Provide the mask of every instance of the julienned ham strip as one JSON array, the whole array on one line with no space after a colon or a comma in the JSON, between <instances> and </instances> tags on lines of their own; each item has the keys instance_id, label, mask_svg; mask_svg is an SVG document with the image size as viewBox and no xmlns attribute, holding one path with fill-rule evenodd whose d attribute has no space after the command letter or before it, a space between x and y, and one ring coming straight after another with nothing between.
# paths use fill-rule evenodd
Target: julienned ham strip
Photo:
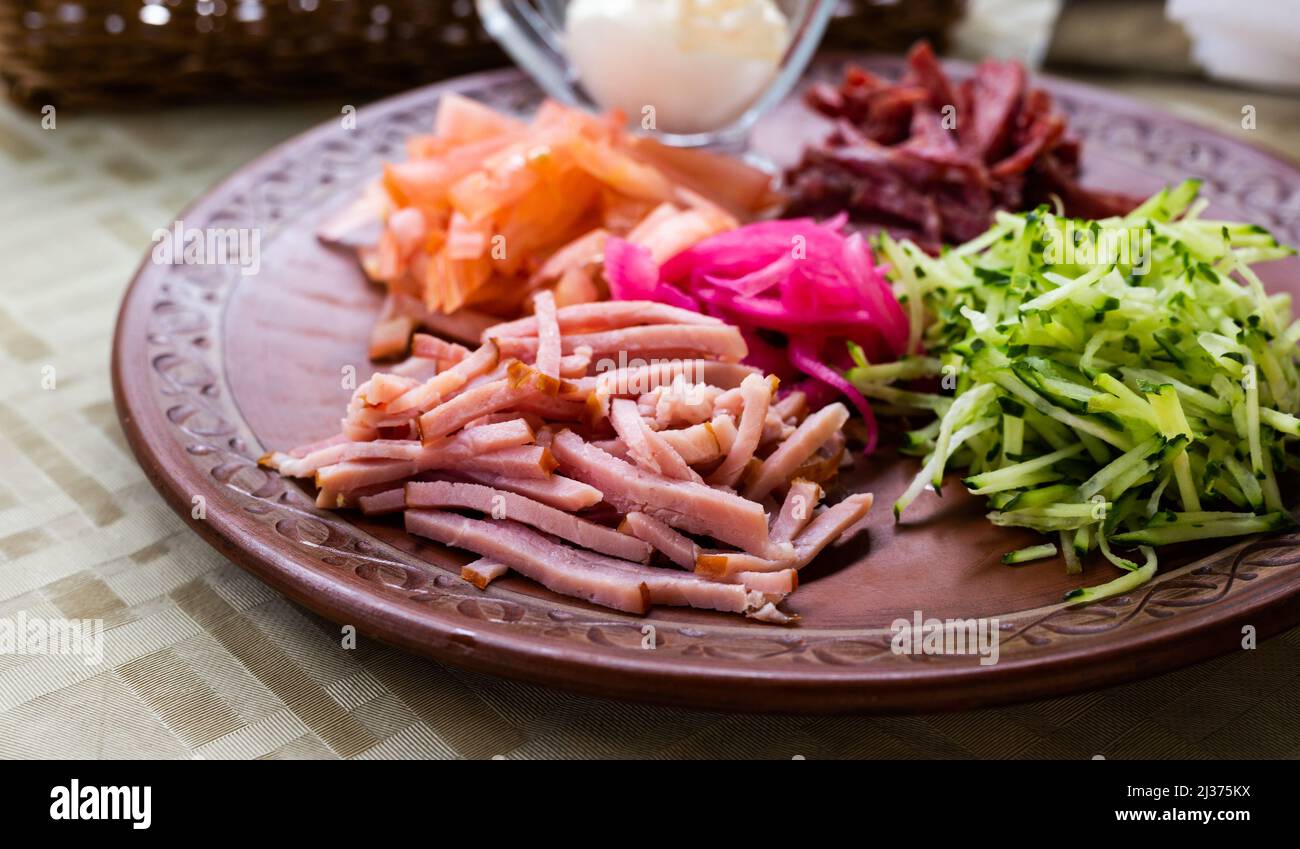
<instances>
[{"instance_id":1,"label":"julienned ham strip","mask_svg":"<svg viewBox=\"0 0 1300 849\"><path fill-rule=\"evenodd\" d=\"M585 548L629 560L644 563L650 559L651 547L643 541L518 494L478 484L437 481L425 482L411 482L406 485L406 504L413 508L464 508L491 515L495 518L509 518Z\"/></svg>"},{"instance_id":2,"label":"julienned ham strip","mask_svg":"<svg viewBox=\"0 0 1300 849\"><path fill-rule=\"evenodd\" d=\"M613 330L636 326L664 324L695 324L703 326L722 326L722 320L666 304L631 301L610 301L573 305L564 309L558 319L561 332L568 334ZM538 337L538 317L534 315L491 327L484 331L482 341L487 342L491 338L523 337Z\"/></svg>"},{"instance_id":3,"label":"julienned ham strip","mask_svg":"<svg viewBox=\"0 0 1300 849\"><path fill-rule=\"evenodd\" d=\"M729 325L680 324L676 325L651 325L564 336L562 349L564 354L572 354L580 347L590 348L596 358L612 357L626 351L636 351L644 359L663 359L701 357L737 363L747 354L747 347L738 329ZM503 337L496 340L502 355L531 360L536 357L540 345L538 337Z\"/></svg>"},{"instance_id":4,"label":"julienned ham strip","mask_svg":"<svg viewBox=\"0 0 1300 849\"><path fill-rule=\"evenodd\" d=\"M658 432L654 431L639 412L635 401L619 398L612 403L610 420L632 456L639 465L657 474L679 480L688 480L703 484L702 478L687 464L685 460Z\"/></svg>"},{"instance_id":5,"label":"julienned ham strip","mask_svg":"<svg viewBox=\"0 0 1300 849\"><path fill-rule=\"evenodd\" d=\"M798 570L860 523L872 504L870 494L849 495L833 506L821 505L825 485L844 458L846 408L837 402L814 412L799 394L778 395L777 381L737 362L745 355L745 340L729 325L663 304L627 301L557 307L550 292L541 292L532 316L485 329L476 350L417 336L412 357L358 386L336 436L263 457L261 463L287 476L315 479L319 507L358 509L373 517L403 512L408 532L475 553L461 577L481 589L511 570L556 592L622 611L642 614L652 605L680 605L740 614L767 622L789 624L798 617L777 607L798 587Z\"/></svg>"},{"instance_id":6,"label":"julienned ham strip","mask_svg":"<svg viewBox=\"0 0 1300 849\"><path fill-rule=\"evenodd\" d=\"M772 525L770 533L772 539L779 541L789 541L798 535L813 518L813 510L822 498L822 488L816 483L802 479L796 479L790 483L788 491L779 513Z\"/></svg>"},{"instance_id":7,"label":"julienned ham strip","mask_svg":"<svg viewBox=\"0 0 1300 849\"><path fill-rule=\"evenodd\" d=\"M298 477L308 476L327 466L351 460L398 460L421 464L428 463L427 469L439 462L457 462L478 455L529 444L534 441L534 434L524 421L517 419L511 421L484 425L463 430L454 437L434 445L426 446L414 440L378 439L366 442L339 442L310 452L301 457L287 457L273 453L263 458L264 463L270 463L284 475Z\"/></svg>"},{"instance_id":8,"label":"julienned ham strip","mask_svg":"<svg viewBox=\"0 0 1300 849\"><path fill-rule=\"evenodd\" d=\"M556 306L553 293L547 289L538 294L534 300L538 332L537 337L538 342L535 357L535 367L541 374L555 379L559 379L562 355L562 340L561 331L556 314ZM572 346L571 355L584 346ZM592 350L587 346L587 352Z\"/></svg>"},{"instance_id":9,"label":"julienned ham strip","mask_svg":"<svg viewBox=\"0 0 1300 849\"><path fill-rule=\"evenodd\" d=\"M466 564L462 568L461 577L474 585L479 589L485 589L490 582L505 574L509 568L507 564L490 558L483 557Z\"/></svg>"},{"instance_id":10,"label":"julienned ham strip","mask_svg":"<svg viewBox=\"0 0 1300 849\"><path fill-rule=\"evenodd\" d=\"M723 577L739 573L760 572L777 572L789 569L799 570L805 567L823 550L860 522L869 513L874 497L869 493L858 493L847 497L832 507L822 509L802 532L790 543L778 544L789 548L765 562L744 553L701 552L696 561L696 572L713 577Z\"/></svg>"},{"instance_id":11,"label":"julienned ham strip","mask_svg":"<svg viewBox=\"0 0 1300 849\"><path fill-rule=\"evenodd\" d=\"M701 555L699 546L689 538L662 522L644 513L634 512L626 516L621 529L647 542L664 555L674 564L689 571L698 571L697 565ZM743 584L752 589L771 594L789 595L797 586L797 570L791 567L769 571L757 571L737 570L720 577L730 582ZM753 555L740 555L747 558Z\"/></svg>"},{"instance_id":12,"label":"julienned ham strip","mask_svg":"<svg viewBox=\"0 0 1300 849\"><path fill-rule=\"evenodd\" d=\"M588 485L554 473L544 479L520 478L472 469L462 469L458 473L474 482L520 494L556 508L576 512L600 503L603 499L603 493Z\"/></svg>"},{"instance_id":13,"label":"julienned ham strip","mask_svg":"<svg viewBox=\"0 0 1300 849\"><path fill-rule=\"evenodd\" d=\"M746 614L762 611L774 600L763 593L738 584L713 581L688 573L651 567L560 544L512 520L483 520L435 510L407 509L406 530L448 545L486 552L485 556L500 560L513 569L555 591L628 612L644 613L652 603L694 607Z\"/></svg>"},{"instance_id":14,"label":"julienned ham strip","mask_svg":"<svg viewBox=\"0 0 1300 849\"><path fill-rule=\"evenodd\" d=\"M766 512L760 503L746 499L726 489L663 477L621 461L589 444L576 434L566 430L557 434L550 447L565 474L600 488L606 501L622 512L641 511L683 530L709 536L760 556L768 556L773 552L768 532Z\"/></svg>"},{"instance_id":15,"label":"julienned ham strip","mask_svg":"<svg viewBox=\"0 0 1300 849\"><path fill-rule=\"evenodd\" d=\"M511 520L476 519L444 511L408 509L405 514L405 527L410 532L455 547L460 547L506 563L512 569L554 591L626 612L643 613L648 609L649 599L644 584L633 575L619 570L594 568L581 558L578 549L558 543Z\"/></svg>"},{"instance_id":16,"label":"julienned ham strip","mask_svg":"<svg viewBox=\"0 0 1300 849\"><path fill-rule=\"evenodd\" d=\"M756 375L749 375L742 383L740 388L742 407L737 435L732 442L722 463L708 479L711 484L729 487L733 486L752 458L759 445L767 418L772 394L775 389L775 379L767 380Z\"/></svg>"}]
</instances>

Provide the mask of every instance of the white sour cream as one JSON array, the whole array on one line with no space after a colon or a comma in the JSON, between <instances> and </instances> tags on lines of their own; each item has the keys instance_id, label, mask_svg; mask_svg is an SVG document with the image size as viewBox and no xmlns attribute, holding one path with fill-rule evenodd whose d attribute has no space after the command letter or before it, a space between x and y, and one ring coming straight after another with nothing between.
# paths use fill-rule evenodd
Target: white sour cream
<instances>
[{"instance_id":1,"label":"white sour cream","mask_svg":"<svg viewBox=\"0 0 1300 849\"><path fill-rule=\"evenodd\" d=\"M787 20L773 0L571 0L566 13L565 50L585 89L601 107L619 109L645 127L652 118L654 129L675 133L702 133L723 128L742 115L771 82L777 72L789 38Z\"/></svg>"}]
</instances>

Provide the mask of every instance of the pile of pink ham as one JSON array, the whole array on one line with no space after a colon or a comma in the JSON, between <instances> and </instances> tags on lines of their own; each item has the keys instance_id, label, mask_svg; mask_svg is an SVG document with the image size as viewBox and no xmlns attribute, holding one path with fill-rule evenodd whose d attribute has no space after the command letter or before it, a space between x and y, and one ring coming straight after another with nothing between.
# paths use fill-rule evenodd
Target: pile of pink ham
<instances>
[{"instance_id":1,"label":"pile of pink ham","mask_svg":"<svg viewBox=\"0 0 1300 849\"><path fill-rule=\"evenodd\" d=\"M652 605L679 605L741 614L786 625L798 618L777 607L797 586L797 573L829 545L856 533L872 504L871 494L852 494L832 506L822 505L823 488L845 460L845 405L836 402L811 413L804 393L795 391L776 401L776 379L740 362L748 351L740 330L718 319L662 303L639 301L584 303L557 309L552 293L543 290L535 299L533 315L486 329L476 351L426 335L415 336L411 358L357 387L337 436L261 459L285 476L314 479L321 508L355 508L372 515L403 512L406 531L479 555L462 569L462 577L481 588L510 569L556 592L622 611L642 614Z\"/></svg>"}]
</instances>

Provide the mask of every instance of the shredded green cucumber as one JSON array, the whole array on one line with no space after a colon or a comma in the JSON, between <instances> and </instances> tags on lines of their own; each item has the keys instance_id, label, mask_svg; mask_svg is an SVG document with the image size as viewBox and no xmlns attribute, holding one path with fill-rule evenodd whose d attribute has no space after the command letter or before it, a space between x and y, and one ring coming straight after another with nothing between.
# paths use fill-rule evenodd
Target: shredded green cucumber
<instances>
[{"instance_id":1,"label":"shredded green cucumber","mask_svg":"<svg viewBox=\"0 0 1300 849\"><path fill-rule=\"evenodd\" d=\"M1142 566L1135 568L1116 578L1103 584L1091 587L1072 589L1065 594L1065 600L1077 604L1089 603L1130 592L1148 582L1156 574L1157 560L1154 550L1148 547L1144 547L1140 549L1147 561Z\"/></svg>"},{"instance_id":2,"label":"shredded green cucumber","mask_svg":"<svg viewBox=\"0 0 1300 849\"><path fill-rule=\"evenodd\" d=\"M1300 321L1293 321L1289 295L1269 295L1249 265L1294 254L1257 225L1204 219L1197 180L1162 190L1126 216L1094 221L1064 218L1043 207L1025 214L997 213L995 227L976 239L932 258L910 242L881 234L877 245L897 294L907 293L911 335L925 352L894 363L870 364L855 345L847 377L865 396L887 402L892 412L912 416L934 413L938 419L905 435L902 451L921 458L922 469L893 507L897 518L927 488L939 489L946 472L961 468L968 491L988 497L994 524L1033 528L1056 540L1008 553L1002 562L1017 563L1061 555L1070 574L1081 573L1086 556L1095 550L1126 573L1110 583L1070 592L1067 601L1087 602L1129 591L1149 580L1156 570L1155 545L1274 531L1294 525L1282 502L1274 468L1300 468L1289 448L1300 439ZM917 383L939 377L940 392L917 391ZM1141 546L1139 563L1114 550Z\"/></svg>"},{"instance_id":3,"label":"shredded green cucumber","mask_svg":"<svg viewBox=\"0 0 1300 849\"><path fill-rule=\"evenodd\" d=\"M1056 556L1058 552L1057 546L1052 542L1023 548L1009 552L1001 558L1002 564L1013 565Z\"/></svg>"},{"instance_id":4,"label":"shredded green cucumber","mask_svg":"<svg viewBox=\"0 0 1300 849\"><path fill-rule=\"evenodd\" d=\"M1294 526L1295 522L1288 513L1280 512L1260 516L1248 513L1229 514L1232 518L1172 522L1167 524L1150 524L1139 530L1113 535L1110 541L1132 545L1159 545L1192 540L1238 536L1286 529Z\"/></svg>"}]
</instances>

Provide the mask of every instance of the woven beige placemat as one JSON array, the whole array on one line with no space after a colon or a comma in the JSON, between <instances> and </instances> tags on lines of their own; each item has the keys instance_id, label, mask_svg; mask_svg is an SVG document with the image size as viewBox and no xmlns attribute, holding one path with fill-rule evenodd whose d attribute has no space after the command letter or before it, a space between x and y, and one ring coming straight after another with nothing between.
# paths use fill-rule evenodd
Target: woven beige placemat
<instances>
[{"instance_id":1,"label":"woven beige placemat","mask_svg":"<svg viewBox=\"0 0 1300 849\"><path fill-rule=\"evenodd\" d=\"M597 700L444 667L365 640L354 652L340 649L336 628L305 612L228 562L185 527L147 483L124 442L113 411L107 368L116 309L131 272L150 245L150 234L220 177L280 140L339 113L336 105L265 108L231 106L122 117L57 115L53 129L42 128L41 117L0 108L0 369L0 619L103 619L103 662L89 666L79 656L0 654L0 757L224 758L231 757L809 757L1298 757L1300 748L1300 628L1224 658L1129 686L998 710L898 718L815 718L726 716ZM1146 85L1133 90L1195 119L1234 129L1244 100L1241 93ZM1246 99L1258 108L1257 140L1295 153L1300 104L1263 96Z\"/></svg>"}]
</instances>

